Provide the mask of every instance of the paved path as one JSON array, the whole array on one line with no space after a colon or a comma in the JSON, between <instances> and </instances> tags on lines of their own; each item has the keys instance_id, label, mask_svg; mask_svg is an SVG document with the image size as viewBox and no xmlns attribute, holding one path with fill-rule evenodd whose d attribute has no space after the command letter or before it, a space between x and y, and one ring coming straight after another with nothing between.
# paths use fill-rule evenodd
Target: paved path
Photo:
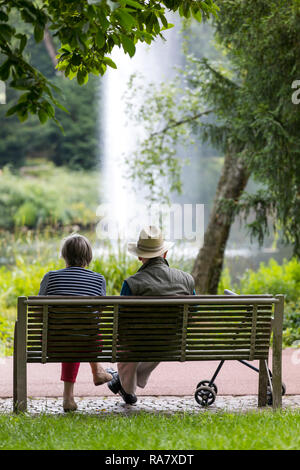
<instances>
[{"instance_id":1,"label":"paved path","mask_svg":"<svg viewBox=\"0 0 300 470\"><path fill-rule=\"evenodd\" d=\"M176 396L181 397L194 395L198 381L211 378L218 364L215 360L205 362L161 363L154 371L146 388L137 390L138 396ZM236 361L228 361L224 365L217 378L218 394L224 396L257 395L258 374ZM28 397L60 397L62 393L62 383L60 379L60 364L48 364L28 364ZM300 349L290 349L283 350L283 380L286 385L288 395L300 395ZM96 388L93 384L89 364L83 363L80 367L75 393L77 397L114 397L105 384ZM12 357L0 360L0 398L12 397ZM103 364L108 367L112 364ZM257 366L257 362L252 363Z\"/></svg>"}]
</instances>

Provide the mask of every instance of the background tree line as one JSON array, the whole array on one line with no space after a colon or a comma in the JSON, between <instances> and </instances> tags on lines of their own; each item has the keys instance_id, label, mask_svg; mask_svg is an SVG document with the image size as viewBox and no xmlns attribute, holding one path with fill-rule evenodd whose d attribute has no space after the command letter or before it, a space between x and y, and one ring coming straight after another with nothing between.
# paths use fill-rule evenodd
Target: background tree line
<instances>
[{"instance_id":1,"label":"background tree line","mask_svg":"<svg viewBox=\"0 0 300 470\"><path fill-rule=\"evenodd\" d=\"M101 150L99 144L101 97L100 96L100 83L95 76L91 78L85 87L79 87L75 81L70 81L61 75L57 75L50 53L47 49L45 40L38 44L31 35L27 45L27 53L32 64L37 68L62 91L61 100L69 111L68 113L58 108L55 115L63 127L64 133L52 119L41 125L37 116L32 114L25 122L20 122L16 114L7 118L6 112L17 100L21 92L9 86L6 87L6 94L7 104L0 106L0 168L6 165L16 168L22 166L27 159L31 160L37 157L52 161L57 165L63 165L73 169L94 169L99 163L99 158ZM55 45L52 45L52 52L56 53Z\"/></svg>"}]
</instances>

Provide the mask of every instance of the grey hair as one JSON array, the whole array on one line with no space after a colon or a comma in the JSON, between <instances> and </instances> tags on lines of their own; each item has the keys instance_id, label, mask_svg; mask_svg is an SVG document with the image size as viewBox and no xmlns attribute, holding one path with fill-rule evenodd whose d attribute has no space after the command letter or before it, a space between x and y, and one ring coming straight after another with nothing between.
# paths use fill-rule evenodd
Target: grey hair
<instances>
[{"instance_id":1,"label":"grey hair","mask_svg":"<svg viewBox=\"0 0 300 470\"><path fill-rule=\"evenodd\" d=\"M68 237L64 239L64 242L61 251L61 255L64 259L68 266L77 266L84 267L89 265L92 260L92 248L90 243L88 239L81 235L77 234L73 234Z\"/></svg>"}]
</instances>

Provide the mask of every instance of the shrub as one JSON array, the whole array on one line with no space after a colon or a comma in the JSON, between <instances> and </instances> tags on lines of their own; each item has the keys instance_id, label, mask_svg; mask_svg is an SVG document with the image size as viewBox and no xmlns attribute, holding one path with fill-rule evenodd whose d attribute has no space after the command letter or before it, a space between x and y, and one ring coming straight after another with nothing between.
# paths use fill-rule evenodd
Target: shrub
<instances>
[{"instance_id":1,"label":"shrub","mask_svg":"<svg viewBox=\"0 0 300 470\"><path fill-rule=\"evenodd\" d=\"M293 301L295 302L299 299L300 285L300 263L295 257L289 261L284 260L282 265L279 265L274 259L270 259L269 264L261 263L258 271L248 270L241 279L239 288L239 292L246 294L250 294L269 293L275 295L283 292L286 296L286 301L289 302Z\"/></svg>"},{"instance_id":2,"label":"shrub","mask_svg":"<svg viewBox=\"0 0 300 470\"><path fill-rule=\"evenodd\" d=\"M285 307L285 311L283 329L283 343L285 347L292 346L296 347L300 347L300 301L295 302L288 302Z\"/></svg>"},{"instance_id":3,"label":"shrub","mask_svg":"<svg viewBox=\"0 0 300 470\"><path fill-rule=\"evenodd\" d=\"M9 356L13 354L13 332L14 326L13 322L5 318L0 315L0 357L7 356Z\"/></svg>"},{"instance_id":4,"label":"shrub","mask_svg":"<svg viewBox=\"0 0 300 470\"><path fill-rule=\"evenodd\" d=\"M49 163L31 168L23 168L21 173L13 173L6 167L0 174L0 228L10 230L21 227L34 228L49 226L79 225L83 227L97 224L96 209L99 202L99 177L98 172L77 172L55 167Z\"/></svg>"},{"instance_id":5,"label":"shrub","mask_svg":"<svg viewBox=\"0 0 300 470\"><path fill-rule=\"evenodd\" d=\"M223 294L224 288L228 288L240 294L259 294L268 293L274 295L281 293L285 294L285 309L283 330L283 343L284 347L293 346L300 346L300 302L299 298L300 288L300 263L295 257L289 261L285 260L281 266L274 259L270 259L269 264L261 263L258 271L247 270L241 279L240 283L232 285L229 270L226 266L223 271L219 285L218 293Z\"/></svg>"}]
</instances>

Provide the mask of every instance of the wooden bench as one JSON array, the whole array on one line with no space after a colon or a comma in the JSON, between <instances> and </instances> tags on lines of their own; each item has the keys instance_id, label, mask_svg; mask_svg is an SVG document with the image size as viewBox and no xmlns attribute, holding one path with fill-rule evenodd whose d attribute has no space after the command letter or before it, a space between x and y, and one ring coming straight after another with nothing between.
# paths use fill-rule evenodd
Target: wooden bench
<instances>
[{"instance_id":1,"label":"wooden bench","mask_svg":"<svg viewBox=\"0 0 300 470\"><path fill-rule=\"evenodd\" d=\"M282 331L284 304L284 295L203 296L164 297L74 297L34 296L18 298L18 314L15 326L14 347L14 375L13 392L14 412L25 411L27 407L27 363L90 362L187 361L259 360L258 406L265 406L267 401L268 361L271 331L273 326L272 378L273 408L282 407Z\"/></svg>"}]
</instances>

